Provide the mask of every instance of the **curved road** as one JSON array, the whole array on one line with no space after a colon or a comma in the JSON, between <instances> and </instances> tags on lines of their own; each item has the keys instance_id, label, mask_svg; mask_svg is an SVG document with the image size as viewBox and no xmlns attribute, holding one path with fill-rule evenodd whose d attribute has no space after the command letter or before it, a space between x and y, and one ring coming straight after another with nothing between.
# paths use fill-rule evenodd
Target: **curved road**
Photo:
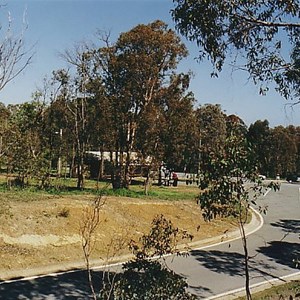
<instances>
[{"instance_id":1,"label":"curved road","mask_svg":"<svg viewBox=\"0 0 300 300\"><path fill-rule=\"evenodd\" d=\"M293 260L300 257L299 235L300 231L300 185L283 183L279 192L269 192L259 204L268 206L268 211L264 219L264 227L248 237L248 243L249 253L251 257L250 266L251 285L255 285L261 282L270 281L291 274L299 273ZM182 257L168 258L168 264L173 270L187 278L190 291L202 299L226 299L225 295L229 291L240 289L244 286L243 253L240 239L232 242L225 243L203 249L193 250L188 257ZM89 299L89 289L86 278L86 272L80 271L69 272L69 273L49 275L37 278L0 282L0 299L10 300L25 299L48 299ZM102 275L100 270L97 275Z\"/></svg>"},{"instance_id":2,"label":"curved road","mask_svg":"<svg viewBox=\"0 0 300 300\"><path fill-rule=\"evenodd\" d=\"M300 224L300 185L294 184L282 183L280 191L275 192L271 191L264 198L259 201L259 205L266 205L268 209L267 213L264 217L264 224L262 228L248 237L248 246L250 259L250 269L251 285L257 285L262 282L269 281L291 274L298 273L294 259L300 258L300 246L299 242ZM175 258L170 265L176 272L186 277L192 293L196 294L201 299L217 299L215 298L225 299L226 292L243 288L245 285L243 263L243 254L241 240L231 242L206 248L203 250L193 250L188 258Z\"/></svg>"}]
</instances>

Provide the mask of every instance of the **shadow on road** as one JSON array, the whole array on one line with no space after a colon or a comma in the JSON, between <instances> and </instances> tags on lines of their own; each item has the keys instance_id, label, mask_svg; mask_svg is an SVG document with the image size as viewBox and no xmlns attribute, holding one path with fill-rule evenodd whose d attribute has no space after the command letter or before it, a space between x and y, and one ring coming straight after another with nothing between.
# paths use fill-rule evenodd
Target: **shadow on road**
<instances>
[{"instance_id":1,"label":"shadow on road","mask_svg":"<svg viewBox=\"0 0 300 300\"><path fill-rule=\"evenodd\" d=\"M275 223L271 223L271 225L275 227L282 228L282 230L286 233L296 233L296 234L300 233L300 220L292 220L286 219L282 219Z\"/></svg>"},{"instance_id":2,"label":"shadow on road","mask_svg":"<svg viewBox=\"0 0 300 300\"><path fill-rule=\"evenodd\" d=\"M200 286L196 286L190 285L189 286L187 290L192 294L197 297L201 299L205 298L207 295L211 295L213 294L211 290L208 288Z\"/></svg>"},{"instance_id":3,"label":"shadow on road","mask_svg":"<svg viewBox=\"0 0 300 300\"><path fill-rule=\"evenodd\" d=\"M271 241L265 246L258 248L258 252L263 254L268 257L275 260L277 263L291 267L297 269L297 268L296 264L294 260L300 259L300 244L298 243L293 243L281 241Z\"/></svg>"},{"instance_id":4,"label":"shadow on road","mask_svg":"<svg viewBox=\"0 0 300 300\"><path fill-rule=\"evenodd\" d=\"M191 252L194 257L198 260L201 265L210 270L217 273L222 273L234 277L245 277L244 260L244 255L236 252L230 252L213 250L209 251L200 250L196 250ZM272 275L272 271L275 268L267 263L266 263L261 260L256 260L256 256L249 259L249 271L252 278L256 278L261 277L265 278L269 277L278 278Z\"/></svg>"},{"instance_id":5,"label":"shadow on road","mask_svg":"<svg viewBox=\"0 0 300 300\"><path fill-rule=\"evenodd\" d=\"M0 299L10 300L23 299L21 300L30 299L38 300L41 299L55 300L72 299L91 299L90 289L87 278L87 271L80 271L56 276L47 276L31 280L12 282L14 283L0 283ZM102 272L97 272L94 279L99 278L99 284L102 277Z\"/></svg>"},{"instance_id":6,"label":"shadow on road","mask_svg":"<svg viewBox=\"0 0 300 300\"><path fill-rule=\"evenodd\" d=\"M191 251L191 255L192 255L205 267L215 272L219 273L223 273L232 276L244 276L244 269L243 265L244 257L240 253L232 252L226 252L215 250L208 251L200 250Z\"/></svg>"}]
</instances>

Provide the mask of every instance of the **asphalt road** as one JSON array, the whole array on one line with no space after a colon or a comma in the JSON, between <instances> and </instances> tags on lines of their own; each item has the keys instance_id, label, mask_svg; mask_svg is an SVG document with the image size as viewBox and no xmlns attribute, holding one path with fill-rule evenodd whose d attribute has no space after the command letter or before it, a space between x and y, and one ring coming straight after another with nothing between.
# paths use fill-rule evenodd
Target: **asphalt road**
<instances>
[{"instance_id":1,"label":"asphalt road","mask_svg":"<svg viewBox=\"0 0 300 300\"><path fill-rule=\"evenodd\" d=\"M300 200L299 191L300 185L283 183L279 192L269 192L266 197L259 201L259 205L266 205L268 208L267 214L263 216L264 220L264 224L262 228L255 233L250 235L247 240L250 258L250 269L251 285L257 285L259 282L268 281L300 271L293 260L299 258L300 260L300 246L299 242L300 224ZM225 299L224 293L228 291L238 289L245 286L245 282L242 245L240 240L207 248L204 250L193 250L188 258L176 258L169 265L178 273L186 277L192 293L196 294L200 299L209 298L213 299L217 295L221 294L220 298Z\"/></svg>"},{"instance_id":2,"label":"asphalt road","mask_svg":"<svg viewBox=\"0 0 300 300\"><path fill-rule=\"evenodd\" d=\"M299 242L300 224L300 199L299 192L300 185L283 183L279 192L270 192L264 199L260 201L260 205L268 205L268 211L264 218L264 227L248 237L248 246L251 258L250 265L251 284L272 280L287 275L298 272L293 259L300 258L300 246ZM213 299L217 294L223 299L225 298L223 294L230 290L238 289L244 287L243 254L241 240L231 242L203 249L193 250L188 257L179 257L168 259L168 264L173 270L187 278L190 291L202 299L209 298ZM11 300L22 299L52 299L89 299L90 292L85 271L77 271L59 275L55 274L31 279L16 280L9 282L0 282L0 299ZM101 277L101 270L94 275Z\"/></svg>"}]
</instances>

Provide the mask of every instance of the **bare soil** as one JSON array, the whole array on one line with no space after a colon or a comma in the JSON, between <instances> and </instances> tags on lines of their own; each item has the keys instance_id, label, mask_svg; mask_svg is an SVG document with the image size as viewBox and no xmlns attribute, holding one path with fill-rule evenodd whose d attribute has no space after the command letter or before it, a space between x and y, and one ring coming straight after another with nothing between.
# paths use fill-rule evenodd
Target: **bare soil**
<instances>
[{"instance_id":1,"label":"bare soil","mask_svg":"<svg viewBox=\"0 0 300 300\"><path fill-rule=\"evenodd\" d=\"M0 275L0 279L6 279L4 274L14 271L14 275L19 270L40 268L74 262L85 262L82 249L80 229L82 225L83 212L93 199L93 196L54 196L38 201L9 201L9 209L4 213L0 214ZM92 258L105 260L110 257L129 254L128 243L131 239L137 240L144 233L148 232L151 222L156 215L162 214L173 222L174 226L187 231L194 236L194 241L200 240L220 235L235 228L233 223L223 220L218 220L208 223L204 221L196 201L182 201L150 200L120 197L106 197L105 203L101 209L100 222L95 234L95 241Z\"/></svg>"}]
</instances>

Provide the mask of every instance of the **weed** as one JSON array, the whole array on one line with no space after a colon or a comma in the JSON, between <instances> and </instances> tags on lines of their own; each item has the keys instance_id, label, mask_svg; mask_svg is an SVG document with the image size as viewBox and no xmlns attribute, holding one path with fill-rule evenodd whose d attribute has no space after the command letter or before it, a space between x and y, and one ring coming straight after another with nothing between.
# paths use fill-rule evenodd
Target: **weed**
<instances>
[{"instance_id":1,"label":"weed","mask_svg":"<svg viewBox=\"0 0 300 300\"><path fill-rule=\"evenodd\" d=\"M70 214L70 209L69 209L65 207L63 208L58 212L57 216L59 217L68 218Z\"/></svg>"}]
</instances>

